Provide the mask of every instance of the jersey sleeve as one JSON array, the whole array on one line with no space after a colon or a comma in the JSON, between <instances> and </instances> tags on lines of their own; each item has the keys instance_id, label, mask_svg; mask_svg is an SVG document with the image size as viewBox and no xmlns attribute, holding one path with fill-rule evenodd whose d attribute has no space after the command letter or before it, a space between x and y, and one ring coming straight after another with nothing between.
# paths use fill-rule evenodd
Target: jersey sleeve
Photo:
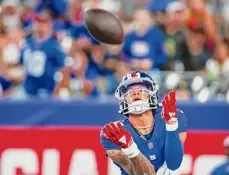
<instances>
[{"instance_id":1,"label":"jersey sleeve","mask_svg":"<svg viewBox=\"0 0 229 175\"><path fill-rule=\"evenodd\" d=\"M103 133L104 134L102 130L100 133L100 141L102 145L107 151L110 150L121 150L120 147L108 140L103 137Z\"/></svg>"},{"instance_id":2,"label":"jersey sleeve","mask_svg":"<svg viewBox=\"0 0 229 175\"><path fill-rule=\"evenodd\" d=\"M184 132L186 132L188 127L188 124L187 117L183 111L178 109L178 120L179 124L178 131L179 133Z\"/></svg>"}]
</instances>

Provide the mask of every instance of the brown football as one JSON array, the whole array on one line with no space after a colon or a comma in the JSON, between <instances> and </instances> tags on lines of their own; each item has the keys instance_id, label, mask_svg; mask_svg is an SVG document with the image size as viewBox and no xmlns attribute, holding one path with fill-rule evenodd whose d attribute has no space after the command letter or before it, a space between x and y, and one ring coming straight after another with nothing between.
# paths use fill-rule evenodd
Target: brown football
<instances>
[{"instance_id":1,"label":"brown football","mask_svg":"<svg viewBox=\"0 0 229 175\"><path fill-rule=\"evenodd\" d=\"M108 44L120 44L123 42L124 38L124 33L121 22L120 21L115 15L105 10L99 9L89 9L84 11L84 22L89 32L92 36L93 37L100 42Z\"/></svg>"}]
</instances>

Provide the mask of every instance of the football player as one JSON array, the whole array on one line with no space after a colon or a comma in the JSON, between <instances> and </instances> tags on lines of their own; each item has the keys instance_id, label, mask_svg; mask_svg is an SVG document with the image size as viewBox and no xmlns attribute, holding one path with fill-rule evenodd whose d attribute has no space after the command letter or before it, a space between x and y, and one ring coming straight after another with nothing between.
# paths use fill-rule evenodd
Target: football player
<instances>
[{"instance_id":1,"label":"football player","mask_svg":"<svg viewBox=\"0 0 229 175\"><path fill-rule=\"evenodd\" d=\"M183 112L176 107L176 102L175 91L168 92L164 97L161 104L159 102L159 87L149 75L140 71L135 71L124 76L116 91L115 95L119 102L120 106L120 113L124 115L124 119L116 122L111 122L103 127L101 133L101 142L106 151L107 154L120 169L122 175L132 174L151 175L157 173L157 175L169 175L172 171L176 170L180 167L184 153L183 150L183 144L186 140L187 120Z\"/></svg>"}]
</instances>

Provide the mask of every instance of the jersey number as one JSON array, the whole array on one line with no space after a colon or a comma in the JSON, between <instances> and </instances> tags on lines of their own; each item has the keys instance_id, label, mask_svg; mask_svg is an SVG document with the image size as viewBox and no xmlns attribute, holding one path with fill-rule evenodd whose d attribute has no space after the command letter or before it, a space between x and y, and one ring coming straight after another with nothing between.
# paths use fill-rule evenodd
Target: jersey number
<instances>
[{"instance_id":1,"label":"jersey number","mask_svg":"<svg viewBox=\"0 0 229 175\"><path fill-rule=\"evenodd\" d=\"M40 51L34 51L26 50L24 54L25 63L27 72L30 75L34 77L40 77L44 75L46 62L46 54L44 52Z\"/></svg>"}]
</instances>

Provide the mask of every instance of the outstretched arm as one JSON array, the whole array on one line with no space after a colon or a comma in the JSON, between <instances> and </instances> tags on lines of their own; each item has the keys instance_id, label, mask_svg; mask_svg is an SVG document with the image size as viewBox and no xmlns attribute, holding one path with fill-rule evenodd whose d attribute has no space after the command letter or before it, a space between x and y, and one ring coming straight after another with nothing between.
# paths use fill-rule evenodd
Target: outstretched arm
<instances>
[{"instance_id":1,"label":"outstretched arm","mask_svg":"<svg viewBox=\"0 0 229 175\"><path fill-rule=\"evenodd\" d=\"M121 166L123 167L123 168L128 174L133 175L156 175L154 168L154 167L148 159L141 153L136 144L133 140L132 136L125 130L121 124L122 123L117 123L117 126L115 123L111 122L111 123L104 126L102 130L104 131L103 137L108 140L109 140L117 145L122 149L120 150L111 150L107 151L108 156L115 162Z\"/></svg>"},{"instance_id":2,"label":"outstretched arm","mask_svg":"<svg viewBox=\"0 0 229 175\"><path fill-rule=\"evenodd\" d=\"M175 91L171 91L167 94L166 94L162 102L163 107L162 116L166 123L166 133L165 152L165 160L169 169L174 170L178 169L180 167L183 157L184 153L183 150L183 143L184 143L187 136L186 132L179 133L178 128L178 121L177 117L178 113L176 106L176 104ZM176 157L176 159L173 158Z\"/></svg>"}]
</instances>

